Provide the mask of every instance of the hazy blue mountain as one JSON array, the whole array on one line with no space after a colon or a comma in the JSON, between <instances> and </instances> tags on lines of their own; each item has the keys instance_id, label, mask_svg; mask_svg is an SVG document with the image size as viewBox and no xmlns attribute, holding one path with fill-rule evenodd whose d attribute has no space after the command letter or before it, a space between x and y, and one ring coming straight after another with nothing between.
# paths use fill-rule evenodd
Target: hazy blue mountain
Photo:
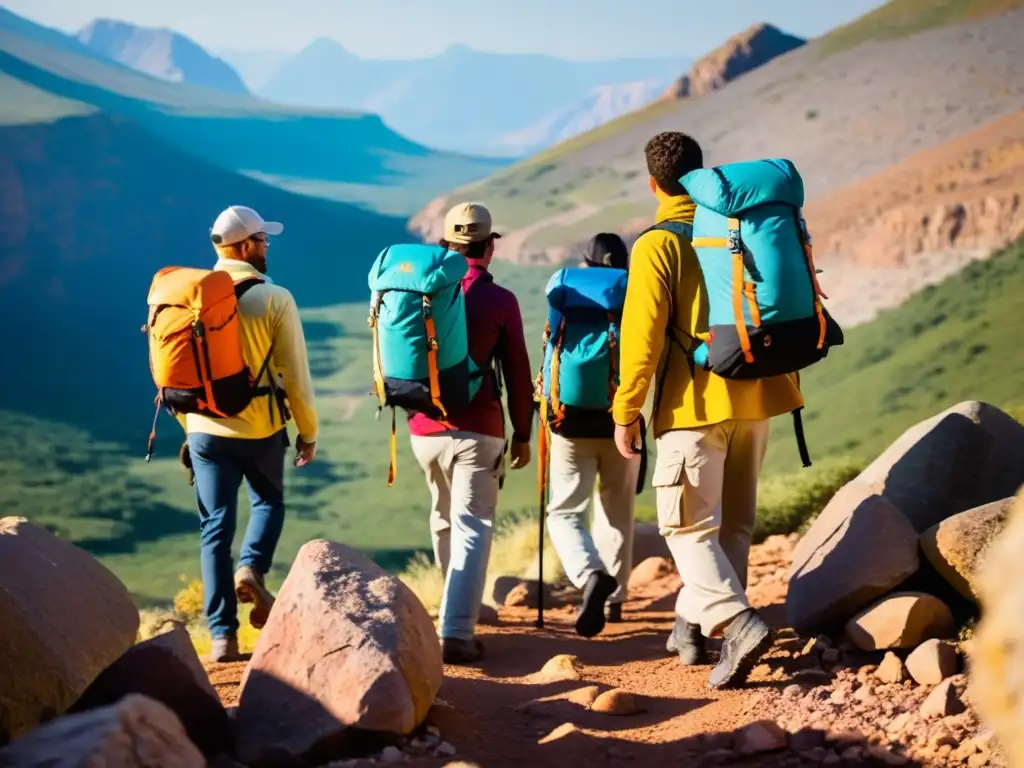
<instances>
[{"instance_id":1,"label":"hazy blue mountain","mask_svg":"<svg viewBox=\"0 0 1024 768\"><path fill-rule=\"evenodd\" d=\"M246 93L247 89L238 73L226 62L213 56L189 38L166 28L146 28L111 19L97 19L86 26L76 36L79 41L94 51L136 70L167 81L189 83L228 93Z\"/></svg>"},{"instance_id":2,"label":"hazy blue mountain","mask_svg":"<svg viewBox=\"0 0 1024 768\"><path fill-rule=\"evenodd\" d=\"M675 78L691 63L682 57L596 61L568 61L541 54L504 54L479 51L456 44L435 57L407 60L360 59L333 40L318 39L286 61L259 91L259 95L280 103L323 107L360 109L380 115L389 127L429 146L471 153L489 153L501 144L500 137L526 129L585 98L595 88L612 83ZM506 151L517 154L520 150L506 147Z\"/></svg>"},{"instance_id":3,"label":"hazy blue mountain","mask_svg":"<svg viewBox=\"0 0 1024 768\"><path fill-rule=\"evenodd\" d=\"M512 132L500 137L493 145L494 151L501 154L532 154L565 140L594 129L618 117L641 108L661 96L672 80L665 78L599 86L588 93L584 98L557 111L525 129Z\"/></svg>"},{"instance_id":4,"label":"hazy blue mountain","mask_svg":"<svg viewBox=\"0 0 1024 768\"><path fill-rule=\"evenodd\" d=\"M249 90L255 92L262 88L275 73L278 69L293 53L269 49L253 50L237 50L230 48L218 48L213 51L234 67L241 77Z\"/></svg>"}]
</instances>

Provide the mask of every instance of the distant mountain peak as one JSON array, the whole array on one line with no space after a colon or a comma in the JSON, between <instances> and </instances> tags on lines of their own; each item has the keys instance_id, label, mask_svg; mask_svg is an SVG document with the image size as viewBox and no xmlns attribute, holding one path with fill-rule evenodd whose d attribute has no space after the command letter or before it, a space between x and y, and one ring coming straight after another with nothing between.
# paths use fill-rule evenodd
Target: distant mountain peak
<instances>
[{"instance_id":1,"label":"distant mountain peak","mask_svg":"<svg viewBox=\"0 0 1024 768\"><path fill-rule=\"evenodd\" d=\"M138 71L166 81L187 83L230 93L248 93L239 74L223 60L212 55L188 37L165 27L140 27L117 19L101 18L92 21L80 30L76 36L78 41L93 51Z\"/></svg>"},{"instance_id":2,"label":"distant mountain peak","mask_svg":"<svg viewBox=\"0 0 1024 768\"><path fill-rule=\"evenodd\" d=\"M665 94L665 98L676 99L699 96L720 88L731 81L806 43L805 39L789 34L768 23L758 23L732 36L720 46L698 60L688 73L675 82Z\"/></svg>"}]
</instances>

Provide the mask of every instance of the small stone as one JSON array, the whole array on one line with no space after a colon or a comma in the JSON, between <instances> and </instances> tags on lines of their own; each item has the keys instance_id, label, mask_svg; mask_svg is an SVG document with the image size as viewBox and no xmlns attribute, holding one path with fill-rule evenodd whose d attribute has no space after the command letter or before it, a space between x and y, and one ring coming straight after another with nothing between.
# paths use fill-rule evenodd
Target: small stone
<instances>
[{"instance_id":1,"label":"small stone","mask_svg":"<svg viewBox=\"0 0 1024 768\"><path fill-rule=\"evenodd\" d=\"M905 670L902 662L896 654L890 651L885 654L882 662L877 669L875 673L876 677L883 682L888 683L901 683L905 678Z\"/></svg>"},{"instance_id":2,"label":"small stone","mask_svg":"<svg viewBox=\"0 0 1024 768\"><path fill-rule=\"evenodd\" d=\"M941 747L947 745L955 747L958 743L957 739L947 730L942 729L933 734L929 740L929 746L937 750Z\"/></svg>"},{"instance_id":3,"label":"small stone","mask_svg":"<svg viewBox=\"0 0 1024 768\"><path fill-rule=\"evenodd\" d=\"M822 662L829 664L834 664L839 662L841 657L841 652L835 648L827 648L822 654Z\"/></svg>"},{"instance_id":4,"label":"small stone","mask_svg":"<svg viewBox=\"0 0 1024 768\"><path fill-rule=\"evenodd\" d=\"M790 748L796 752L804 752L812 750L816 748L821 748L825 741L825 734L823 731L811 728L802 728L790 736L789 743Z\"/></svg>"},{"instance_id":5,"label":"small stone","mask_svg":"<svg viewBox=\"0 0 1024 768\"><path fill-rule=\"evenodd\" d=\"M396 747L392 746L387 746L382 752L380 756L381 763L395 763L400 762L405 759L404 753Z\"/></svg>"},{"instance_id":6,"label":"small stone","mask_svg":"<svg viewBox=\"0 0 1024 768\"><path fill-rule=\"evenodd\" d=\"M572 723L564 723L557 727L548 734L539 740L538 744L544 744L553 742L559 740L579 731L579 729ZM454 748L452 753L454 755Z\"/></svg>"},{"instance_id":7,"label":"small stone","mask_svg":"<svg viewBox=\"0 0 1024 768\"><path fill-rule=\"evenodd\" d=\"M773 720L760 720L741 728L736 735L735 748L736 752L743 755L749 755L785 749L787 745L787 733Z\"/></svg>"},{"instance_id":8,"label":"small stone","mask_svg":"<svg viewBox=\"0 0 1024 768\"><path fill-rule=\"evenodd\" d=\"M784 697L789 698L797 698L803 695L805 689L801 686L797 684L792 684L784 688L782 692Z\"/></svg>"},{"instance_id":9,"label":"small stone","mask_svg":"<svg viewBox=\"0 0 1024 768\"><path fill-rule=\"evenodd\" d=\"M897 734L904 730L911 720L912 716L910 713L903 713L899 715L887 726L886 731L893 734Z\"/></svg>"},{"instance_id":10,"label":"small stone","mask_svg":"<svg viewBox=\"0 0 1024 768\"><path fill-rule=\"evenodd\" d=\"M957 672L958 662L956 648L952 643L931 639L923 643L909 655L906 661L906 668L910 675L919 685L936 685Z\"/></svg>"},{"instance_id":11,"label":"small stone","mask_svg":"<svg viewBox=\"0 0 1024 768\"><path fill-rule=\"evenodd\" d=\"M834 752L828 752L822 761L822 765L834 765L840 763L842 759L839 755Z\"/></svg>"},{"instance_id":12,"label":"small stone","mask_svg":"<svg viewBox=\"0 0 1024 768\"><path fill-rule=\"evenodd\" d=\"M921 718L945 717L958 714L965 711L965 707L958 694L952 680L947 679L935 687L925 700L920 709Z\"/></svg>"},{"instance_id":13,"label":"small stone","mask_svg":"<svg viewBox=\"0 0 1024 768\"><path fill-rule=\"evenodd\" d=\"M857 701L863 703L868 703L876 699L874 692L874 689L869 685L864 685L854 693L853 698Z\"/></svg>"},{"instance_id":14,"label":"small stone","mask_svg":"<svg viewBox=\"0 0 1024 768\"><path fill-rule=\"evenodd\" d=\"M859 668L856 675L857 679L863 683L867 681L874 674L877 669L877 665L866 665Z\"/></svg>"},{"instance_id":15,"label":"small stone","mask_svg":"<svg viewBox=\"0 0 1024 768\"><path fill-rule=\"evenodd\" d=\"M589 686L572 691L566 695L566 699L585 708L591 708L600 693L600 687L596 686Z\"/></svg>"},{"instance_id":16,"label":"small stone","mask_svg":"<svg viewBox=\"0 0 1024 768\"><path fill-rule=\"evenodd\" d=\"M830 695L829 700L834 704L840 705L845 703L847 697L846 690L837 687Z\"/></svg>"},{"instance_id":17,"label":"small stone","mask_svg":"<svg viewBox=\"0 0 1024 768\"><path fill-rule=\"evenodd\" d=\"M990 763L990 756L986 753L979 753L969 757L967 763L970 768L982 768Z\"/></svg>"},{"instance_id":18,"label":"small stone","mask_svg":"<svg viewBox=\"0 0 1024 768\"><path fill-rule=\"evenodd\" d=\"M577 657L573 655L560 654L553 657L544 665L540 671L530 676L530 681L537 684L545 684L559 682L581 680L580 664Z\"/></svg>"},{"instance_id":19,"label":"small stone","mask_svg":"<svg viewBox=\"0 0 1024 768\"><path fill-rule=\"evenodd\" d=\"M453 756L457 753L456 748L448 742L443 742L435 749L435 754L448 757Z\"/></svg>"},{"instance_id":20,"label":"small stone","mask_svg":"<svg viewBox=\"0 0 1024 768\"><path fill-rule=\"evenodd\" d=\"M627 716L639 713L643 709L633 694L621 689L613 689L600 694L594 701L591 707L591 711L612 715Z\"/></svg>"},{"instance_id":21,"label":"small stone","mask_svg":"<svg viewBox=\"0 0 1024 768\"><path fill-rule=\"evenodd\" d=\"M800 682L812 685L816 685L826 683L831 679L826 671L818 669L803 669L794 673L794 678Z\"/></svg>"}]
</instances>

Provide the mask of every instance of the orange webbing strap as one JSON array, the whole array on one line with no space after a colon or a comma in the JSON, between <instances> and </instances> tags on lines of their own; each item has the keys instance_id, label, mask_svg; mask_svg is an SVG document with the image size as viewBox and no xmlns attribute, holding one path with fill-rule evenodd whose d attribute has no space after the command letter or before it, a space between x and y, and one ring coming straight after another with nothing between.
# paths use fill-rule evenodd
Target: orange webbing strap
<instances>
[{"instance_id":1,"label":"orange webbing strap","mask_svg":"<svg viewBox=\"0 0 1024 768\"><path fill-rule=\"evenodd\" d=\"M560 422L564 417L564 408L559 399L559 375L561 346L563 341L565 324L564 315L560 323L552 355L551 368L551 401L554 419L556 423Z\"/></svg>"},{"instance_id":2,"label":"orange webbing strap","mask_svg":"<svg viewBox=\"0 0 1024 768\"><path fill-rule=\"evenodd\" d=\"M427 338L427 354L430 392L433 405L437 408L441 415L442 420L447 420L447 413L441 400L439 376L439 370L437 361L438 343L435 326L432 316L432 310L430 297L425 295L423 299L423 313Z\"/></svg>"},{"instance_id":3,"label":"orange webbing strap","mask_svg":"<svg viewBox=\"0 0 1024 768\"><path fill-rule=\"evenodd\" d=\"M378 294L367 321L372 333L372 368L374 387L373 394L377 395L381 409L386 405L386 399L384 379L384 375L380 353L378 325L379 310L382 300L382 295Z\"/></svg>"},{"instance_id":4,"label":"orange webbing strap","mask_svg":"<svg viewBox=\"0 0 1024 768\"><path fill-rule=\"evenodd\" d=\"M799 226L808 267L815 296L815 309L819 323L819 339L817 345L818 350L822 348L826 337L827 329L827 324L825 319L820 298L829 298L822 291L817 278L817 273L813 259L813 251L806 228L805 221L801 218L799 222Z\"/></svg>"},{"instance_id":5,"label":"orange webbing strap","mask_svg":"<svg viewBox=\"0 0 1024 768\"><path fill-rule=\"evenodd\" d=\"M691 244L693 248L729 248L730 244L727 238L720 238L698 237L692 239Z\"/></svg>"},{"instance_id":6,"label":"orange webbing strap","mask_svg":"<svg viewBox=\"0 0 1024 768\"><path fill-rule=\"evenodd\" d=\"M750 365L754 361L743 311L744 265L742 247L739 242L738 237L740 226L739 220L735 218L729 218L727 222L730 234L735 233L737 237L736 241L730 244L733 256L733 270L732 281L734 320L745 361Z\"/></svg>"},{"instance_id":7,"label":"orange webbing strap","mask_svg":"<svg viewBox=\"0 0 1024 768\"><path fill-rule=\"evenodd\" d=\"M752 325L759 328L761 324L761 319L756 297L756 285L752 282L744 282L744 296L746 297L750 311L752 320Z\"/></svg>"},{"instance_id":8,"label":"orange webbing strap","mask_svg":"<svg viewBox=\"0 0 1024 768\"><path fill-rule=\"evenodd\" d=\"M618 371L616 350L617 346L617 340L614 327L615 319L613 315L609 312L609 330L608 334L609 358L609 372L608 393L610 405L609 413L612 409L617 388L616 381L617 370Z\"/></svg>"},{"instance_id":9,"label":"orange webbing strap","mask_svg":"<svg viewBox=\"0 0 1024 768\"><path fill-rule=\"evenodd\" d=\"M549 457L549 445L548 426L543 411L540 420L538 435L538 495L542 518L544 512L547 495L548 469Z\"/></svg>"},{"instance_id":10,"label":"orange webbing strap","mask_svg":"<svg viewBox=\"0 0 1024 768\"><path fill-rule=\"evenodd\" d=\"M395 408L391 408L392 413L390 443L390 461L387 485L391 487L396 479L397 473L397 445Z\"/></svg>"}]
</instances>

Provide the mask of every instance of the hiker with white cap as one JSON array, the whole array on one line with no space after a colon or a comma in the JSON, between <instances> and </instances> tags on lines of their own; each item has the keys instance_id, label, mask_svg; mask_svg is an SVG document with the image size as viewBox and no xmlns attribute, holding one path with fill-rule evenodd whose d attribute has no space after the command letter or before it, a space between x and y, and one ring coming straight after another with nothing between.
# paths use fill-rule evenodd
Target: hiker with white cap
<instances>
[{"instance_id":1,"label":"hiker with white cap","mask_svg":"<svg viewBox=\"0 0 1024 768\"><path fill-rule=\"evenodd\" d=\"M221 415L208 406L196 412L175 413L188 435L181 451L181 461L194 475L201 534L201 564L205 595L205 609L213 642L211 661L225 661L239 657L237 601L254 604L249 621L256 629L264 626L275 598L264 585L284 523L284 469L288 442L287 421L293 416L297 427L294 466L305 466L315 458L318 421L304 335L296 303L290 291L273 283L267 275L267 255L271 236L283 233L283 224L265 220L252 208L234 205L221 212L209 233L218 258L211 271L189 270L227 283L217 273L229 274L237 303L237 333L232 341L215 339L219 324L207 323L205 348L215 355L230 356L240 340L240 351L250 375L246 403L238 412ZM239 487L245 479L252 511L241 550L239 569L232 575L232 545L236 527ZM214 375L227 364L213 359L206 366ZM216 380L209 389L216 396Z\"/></svg>"}]
</instances>

